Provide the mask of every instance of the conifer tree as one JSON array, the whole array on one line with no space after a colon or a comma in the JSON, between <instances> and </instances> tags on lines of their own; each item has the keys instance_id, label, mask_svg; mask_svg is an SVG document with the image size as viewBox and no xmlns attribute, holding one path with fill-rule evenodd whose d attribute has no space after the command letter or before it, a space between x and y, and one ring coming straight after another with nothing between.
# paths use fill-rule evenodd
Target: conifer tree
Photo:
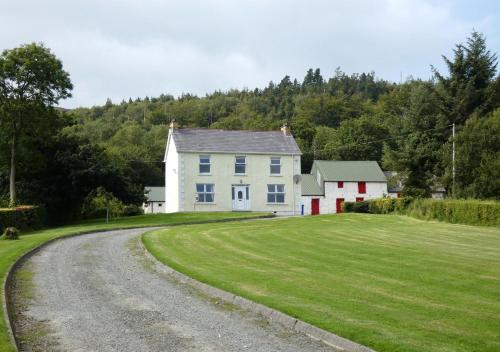
<instances>
[{"instance_id":1,"label":"conifer tree","mask_svg":"<svg viewBox=\"0 0 500 352\"><path fill-rule=\"evenodd\" d=\"M442 111L446 119L446 123L455 123L462 126L468 118L473 114L484 115L492 111L498 104L498 85L495 78L497 66L497 56L486 48L486 38L481 33L474 31L467 40L466 44L457 44L454 50L454 57L450 59L443 55L449 74L446 78L434 68L433 69L438 82L437 90L441 103Z\"/></svg>"}]
</instances>

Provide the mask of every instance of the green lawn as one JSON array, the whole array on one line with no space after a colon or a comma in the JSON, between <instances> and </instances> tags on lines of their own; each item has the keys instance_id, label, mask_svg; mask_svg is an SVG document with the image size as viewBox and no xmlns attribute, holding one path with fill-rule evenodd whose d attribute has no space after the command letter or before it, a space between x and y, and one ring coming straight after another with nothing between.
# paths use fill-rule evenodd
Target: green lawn
<instances>
[{"instance_id":1,"label":"green lawn","mask_svg":"<svg viewBox=\"0 0 500 352\"><path fill-rule=\"evenodd\" d=\"M98 220L88 221L73 225L52 229L48 229L34 232L22 235L20 240L14 241L0 240L0 278L4 279L10 266L21 256L25 253L43 243L53 238L83 232L120 228L127 228L149 226L171 225L196 222L261 216L265 214L258 213L219 212L217 213L182 213L168 214L146 215L116 219L107 224L102 220ZM0 305L0 352L15 351L8 338L6 323L3 318L3 309ZM1 300L4 300L3 284L0 289Z\"/></svg>"},{"instance_id":2,"label":"green lawn","mask_svg":"<svg viewBox=\"0 0 500 352\"><path fill-rule=\"evenodd\" d=\"M382 351L500 351L500 229L422 221L408 217L391 215L343 214L235 223L185 226L151 232L143 236L144 244L159 260L199 280L272 307L342 336Z\"/></svg>"}]
</instances>

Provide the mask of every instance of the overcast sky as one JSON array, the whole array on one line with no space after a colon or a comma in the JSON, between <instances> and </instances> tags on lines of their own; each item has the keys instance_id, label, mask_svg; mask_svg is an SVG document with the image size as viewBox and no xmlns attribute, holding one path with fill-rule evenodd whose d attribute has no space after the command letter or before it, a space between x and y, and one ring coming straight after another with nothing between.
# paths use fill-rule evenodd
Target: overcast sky
<instances>
[{"instance_id":1,"label":"overcast sky","mask_svg":"<svg viewBox=\"0 0 500 352\"><path fill-rule=\"evenodd\" d=\"M73 97L61 103L63 107L102 105L109 96L115 103L130 97L157 96L162 93L177 95L187 92L200 95L217 90L263 87L271 80L277 82L287 74L302 81L307 69L319 67L326 78L338 67L348 73L374 71L378 77L395 81L410 75L425 79L431 77L430 64L443 68L441 54L449 55L455 43L462 42L474 28L486 34L490 50L500 52L500 0L474 0L441 1L429 0L205 0L0 0L0 49L6 49L30 42L43 42L62 60L74 83Z\"/></svg>"}]
</instances>

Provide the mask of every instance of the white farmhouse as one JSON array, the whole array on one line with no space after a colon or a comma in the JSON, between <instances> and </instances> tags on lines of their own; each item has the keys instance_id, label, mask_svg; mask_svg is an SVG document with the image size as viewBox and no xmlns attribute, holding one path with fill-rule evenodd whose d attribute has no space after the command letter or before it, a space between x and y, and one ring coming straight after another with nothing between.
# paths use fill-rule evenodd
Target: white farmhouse
<instances>
[{"instance_id":1,"label":"white farmhouse","mask_svg":"<svg viewBox=\"0 0 500 352\"><path fill-rule=\"evenodd\" d=\"M372 199L386 197L388 194L386 177L376 161L330 161L314 160L310 174L302 175L301 189L302 194L301 205L301 212L305 215L314 215L321 214L338 213L342 211L342 203L345 201L362 201L368 199Z\"/></svg>"},{"instance_id":2,"label":"white farmhouse","mask_svg":"<svg viewBox=\"0 0 500 352\"><path fill-rule=\"evenodd\" d=\"M178 129L173 122L170 127L165 154L165 212L204 211L251 211L274 212L279 215L291 215L300 214L301 190L300 186L301 160L301 152L287 127L283 127L281 131L258 132L254 131L235 131L212 129Z\"/></svg>"},{"instance_id":3,"label":"white farmhouse","mask_svg":"<svg viewBox=\"0 0 500 352\"><path fill-rule=\"evenodd\" d=\"M143 209L145 214L149 214L164 213L165 211L165 187L145 187L145 193L146 201L143 205Z\"/></svg>"}]
</instances>

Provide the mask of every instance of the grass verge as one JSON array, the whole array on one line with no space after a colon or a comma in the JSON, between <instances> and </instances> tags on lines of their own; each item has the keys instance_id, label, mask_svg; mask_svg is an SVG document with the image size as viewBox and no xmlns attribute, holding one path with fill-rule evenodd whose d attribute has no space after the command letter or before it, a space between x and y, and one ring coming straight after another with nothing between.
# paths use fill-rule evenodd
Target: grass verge
<instances>
[{"instance_id":1,"label":"grass verge","mask_svg":"<svg viewBox=\"0 0 500 352\"><path fill-rule=\"evenodd\" d=\"M232 219L236 220L240 219L261 217L267 214L261 213L216 212L218 213L184 213L164 214L146 215L116 219L107 224L102 220L94 220L52 229L48 229L27 233L22 235L19 240L12 241L0 240L0 276L3 282L11 266L24 254L46 242L54 238L67 236L80 233L126 228L148 227L172 225L228 220ZM7 322L3 318L3 303L0 308L0 352L11 352L17 350L11 343L9 338ZM2 303L5 298L3 283L0 289Z\"/></svg>"},{"instance_id":2,"label":"grass verge","mask_svg":"<svg viewBox=\"0 0 500 352\"><path fill-rule=\"evenodd\" d=\"M364 214L343 214L240 223L185 226L146 233L143 237L144 244L155 257L164 263L198 280L266 305L349 339L381 351L500 351L500 229L422 221L408 217Z\"/></svg>"}]
</instances>

